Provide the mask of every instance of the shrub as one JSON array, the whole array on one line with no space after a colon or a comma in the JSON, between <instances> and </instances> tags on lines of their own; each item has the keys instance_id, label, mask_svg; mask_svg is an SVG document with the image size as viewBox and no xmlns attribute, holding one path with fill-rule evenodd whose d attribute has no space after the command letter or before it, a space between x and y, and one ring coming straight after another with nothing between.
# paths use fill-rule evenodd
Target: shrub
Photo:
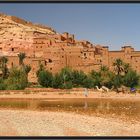
<instances>
[{"instance_id":1,"label":"shrub","mask_svg":"<svg viewBox=\"0 0 140 140\"><path fill-rule=\"evenodd\" d=\"M26 74L28 75L28 74L31 70L31 66L29 65L25 65L24 68Z\"/></svg>"},{"instance_id":2,"label":"shrub","mask_svg":"<svg viewBox=\"0 0 140 140\"><path fill-rule=\"evenodd\" d=\"M6 86L4 82L3 78L0 78L0 90L5 90L6 88Z\"/></svg>"},{"instance_id":3,"label":"shrub","mask_svg":"<svg viewBox=\"0 0 140 140\"><path fill-rule=\"evenodd\" d=\"M43 86L44 87L52 87L53 81L53 76L51 72L44 70L43 70L39 72L38 76L38 80L39 84Z\"/></svg>"},{"instance_id":4,"label":"shrub","mask_svg":"<svg viewBox=\"0 0 140 140\"><path fill-rule=\"evenodd\" d=\"M44 64L39 64L39 68L37 72L36 71L37 78L38 76L41 71L45 71L45 69L43 65Z\"/></svg>"},{"instance_id":5,"label":"shrub","mask_svg":"<svg viewBox=\"0 0 140 140\"><path fill-rule=\"evenodd\" d=\"M5 80L6 88L6 89L13 90L17 90L26 88L28 83L27 77L25 71L24 71L20 69L15 68L17 67L13 67L10 71L10 73L8 79Z\"/></svg>"},{"instance_id":6,"label":"shrub","mask_svg":"<svg viewBox=\"0 0 140 140\"><path fill-rule=\"evenodd\" d=\"M84 83L83 82L87 77L87 76L83 71L73 70L72 73L72 82L74 87L84 86L83 85Z\"/></svg>"},{"instance_id":7,"label":"shrub","mask_svg":"<svg viewBox=\"0 0 140 140\"><path fill-rule=\"evenodd\" d=\"M73 80L72 79L72 72L71 68L67 67L63 68L60 72L60 75L64 83L65 82Z\"/></svg>"},{"instance_id":8,"label":"shrub","mask_svg":"<svg viewBox=\"0 0 140 140\"><path fill-rule=\"evenodd\" d=\"M67 81L69 82L64 83L62 86L63 89L71 89L73 86L71 81Z\"/></svg>"},{"instance_id":9,"label":"shrub","mask_svg":"<svg viewBox=\"0 0 140 140\"><path fill-rule=\"evenodd\" d=\"M83 87L88 88L93 88L94 87L94 83L92 78L87 76L83 81Z\"/></svg>"},{"instance_id":10,"label":"shrub","mask_svg":"<svg viewBox=\"0 0 140 140\"><path fill-rule=\"evenodd\" d=\"M110 88L112 84L111 83L111 79L114 74L110 71L109 72L109 68L106 66L101 66L100 69L99 73L101 80L100 85L105 86L109 88Z\"/></svg>"},{"instance_id":11,"label":"shrub","mask_svg":"<svg viewBox=\"0 0 140 140\"><path fill-rule=\"evenodd\" d=\"M121 86L123 82L122 80L122 76L118 75L114 75L112 79L112 82L111 82L114 87L117 88Z\"/></svg>"},{"instance_id":12,"label":"shrub","mask_svg":"<svg viewBox=\"0 0 140 140\"><path fill-rule=\"evenodd\" d=\"M123 80L123 84L128 87L132 87L131 88L138 85L139 83L139 78L140 78L138 74L134 71L133 70L129 70L125 75Z\"/></svg>"},{"instance_id":13,"label":"shrub","mask_svg":"<svg viewBox=\"0 0 140 140\"><path fill-rule=\"evenodd\" d=\"M100 88L102 80L101 73L99 72L97 72L93 70L90 72L90 76L93 80L93 83L94 87L97 86L99 86Z\"/></svg>"},{"instance_id":14,"label":"shrub","mask_svg":"<svg viewBox=\"0 0 140 140\"><path fill-rule=\"evenodd\" d=\"M53 88L62 88L63 82L63 80L60 74L58 73L54 75L53 82Z\"/></svg>"}]
</instances>

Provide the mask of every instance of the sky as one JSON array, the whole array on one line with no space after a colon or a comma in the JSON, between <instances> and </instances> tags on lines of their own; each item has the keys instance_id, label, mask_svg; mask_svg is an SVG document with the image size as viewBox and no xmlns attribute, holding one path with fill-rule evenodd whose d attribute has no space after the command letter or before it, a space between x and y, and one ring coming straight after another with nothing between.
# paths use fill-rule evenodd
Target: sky
<instances>
[{"instance_id":1,"label":"sky","mask_svg":"<svg viewBox=\"0 0 140 140\"><path fill-rule=\"evenodd\" d=\"M70 34L74 34L77 40L87 40L95 44L99 44L103 45L108 46L110 50L116 50L120 49L123 45L129 45L133 46L136 50L140 50L140 4L126 4L122 3L118 4L105 4L101 3L97 4L93 3L88 4L84 3L72 3L74 4L58 3L32 3L28 4L24 3L0 3L0 12L5 14L17 16L24 19L32 22L39 23L50 26L58 32L61 33L65 32L69 32Z\"/></svg>"}]
</instances>

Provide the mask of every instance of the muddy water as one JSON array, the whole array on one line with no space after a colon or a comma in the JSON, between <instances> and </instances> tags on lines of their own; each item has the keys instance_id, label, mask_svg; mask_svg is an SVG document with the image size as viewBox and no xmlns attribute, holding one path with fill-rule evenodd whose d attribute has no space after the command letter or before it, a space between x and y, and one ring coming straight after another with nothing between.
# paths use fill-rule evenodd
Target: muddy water
<instances>
[{"instance_id":1,"label":"muddy water","mask_svg":"<svg viewBox=\"0 0 140 140\"><path fill-rule=\"evenodd\" d=\"M88 98L82 99L56 99L52 98L54 99L0 99L0 109L20 109L33 110L48 111L46 110L53 111L62 111L75 112L81 114L93 115L102 116L108 116L124 118L136 120L140 120L140 101L132 101L117 99L118 100L112 99L86 99Z\"/></svg>"}]
</instances>

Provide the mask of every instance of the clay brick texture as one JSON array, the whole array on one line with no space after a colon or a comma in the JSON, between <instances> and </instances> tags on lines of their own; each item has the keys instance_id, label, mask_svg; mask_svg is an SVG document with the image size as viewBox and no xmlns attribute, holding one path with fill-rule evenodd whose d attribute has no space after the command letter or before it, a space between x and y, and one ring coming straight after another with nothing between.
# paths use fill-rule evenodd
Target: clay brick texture
<instances>
[{"instance_id":1,"label":"clay brick texture","mask_svg":"<svg viewBox=\"0 0 140 140\"><path fill-rule=\"evenodd\" d=\"M50 27L38 24L34 24L32 23L16 17L3 14L0 14L0 57L5 55L8 59L8 67L10 68L15 65L15 66L19 66L19 61L18 54L21 52L26 54L26 57L23 63L31 65L32 68L28 76L29 82L37 82L36 72L38 69L40 63L42 63L46 69L54 73L59 72L62 68L67 66L77 70L82 70L87 73L93 70L98 70L101 66L106 65L113 71L113 61L118 58L121 58L125 62L130 64L134 70L140 73L140 51L135 51L133 47L129 46L125 46L120 49L122 50L113 51L109 51L108 46L97 45L93 44L88 41L84 40L76 40L74 35L66 32L62 34L58 33Z\"/></svg>"}]
</instances>

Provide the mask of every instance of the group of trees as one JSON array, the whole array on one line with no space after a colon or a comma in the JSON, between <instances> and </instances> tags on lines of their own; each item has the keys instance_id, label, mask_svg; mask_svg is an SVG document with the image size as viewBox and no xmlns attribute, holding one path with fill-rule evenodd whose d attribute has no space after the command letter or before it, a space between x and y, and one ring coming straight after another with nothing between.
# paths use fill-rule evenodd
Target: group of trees
<instances>
[{"instance_id":1,"label":"group of trees","mask_svg":"<svg viewBox=\"0 0 140 140\"><path fill-rule=\"evenodd\" d=\"M42 64L41 66L40 64L40 67L38 71L37 70L37 75L39 84L43 86L44 87L50 87L57 88L68 89L74 87L88 87L88 88L90 87L92 83L91 82L89 83L90 78L82 71L73 70L67 67L63 68L60 72L53 75L52 73L46 70L45 69Z\"/></svg>"},{"instance_id":2,"label":"group of trees","mask_svg":"<svg viewBox=\"0 0 140 140\"><path fill-rule=\"evenodd\" d=\"M13 68L8 69L7 65L8 61L9 60L5 57L4 56L0 58L0 68L1 72L0 81L0 88L1 90L8 89L14 90L23 89L26 87L27 87L28 83L28 73L30 72L31 68L31 66L30 65L26 65L24 64L24 60L26 57L25 53L20 53L18 54L19 62L19 67L13 66L11 67Z\"/></svg>"},{"instance_id":3,"label":"group of trees","mask_svg":"<svg viewBox=\"0 0 140 140\"><path fill-rule=\"evenodd\" d=\"M138 85L139 83L140 76L133 70L129 64L125 63L120 59L116 59L113 64L114 70L115 71L110 71L108 67L104 66L101 66L99 71L92 70L91 72L87 74L82 71L74 70L68 67L63 68L60 72L53 75L52 73L46 70L42 64L39 65L39 69L36 73L38 79L38 83L43 87L48 87L65 89L69 89L75 87L95 88L95 86L100 86L98 87L105 86L112 89L112 87L116 88L120 87L122 85L129 87L134 87ZM23 89L28 86L28 74L31 70L31 66L30 65L26 65L24 64L24 60L26 57L25 53L20 53L18 54L19 62L19 67L13 66L10 70L7 66L8 60L6 57L1 57L0 60L0 68L1 72L0 77L0 89L4 90L5 89L15 89L13 90L19 89Z\"/></svg>"},{"instance_id":4,"label":"group of trees","mask_svg":"<svg viewBox=\"0 0 140 140\"><path fill-rule=\"evenodd\" d=\"M116 59L114 63L113 62L114 70L115 71L110 71L108 67L104 66L101 66L99 71L98 72L93 70L89 73L87 74L82 71L74 70L73 70L67 67L63 68L58 74L57 72L54 76L51 72L47 71L41 64L39 70L37 71L38 83L44 87L63 88L65 89L74 87L78 87L95 88L95 86L99 86L100 87L104 85L105 86L109 88L113 88L111 87L117 88L121 86L122 85L129 87L133 87L138 85L139 83L139 75L133 70L129 64L125 63L120 59Z\"/></svg>"}]
</instances>

